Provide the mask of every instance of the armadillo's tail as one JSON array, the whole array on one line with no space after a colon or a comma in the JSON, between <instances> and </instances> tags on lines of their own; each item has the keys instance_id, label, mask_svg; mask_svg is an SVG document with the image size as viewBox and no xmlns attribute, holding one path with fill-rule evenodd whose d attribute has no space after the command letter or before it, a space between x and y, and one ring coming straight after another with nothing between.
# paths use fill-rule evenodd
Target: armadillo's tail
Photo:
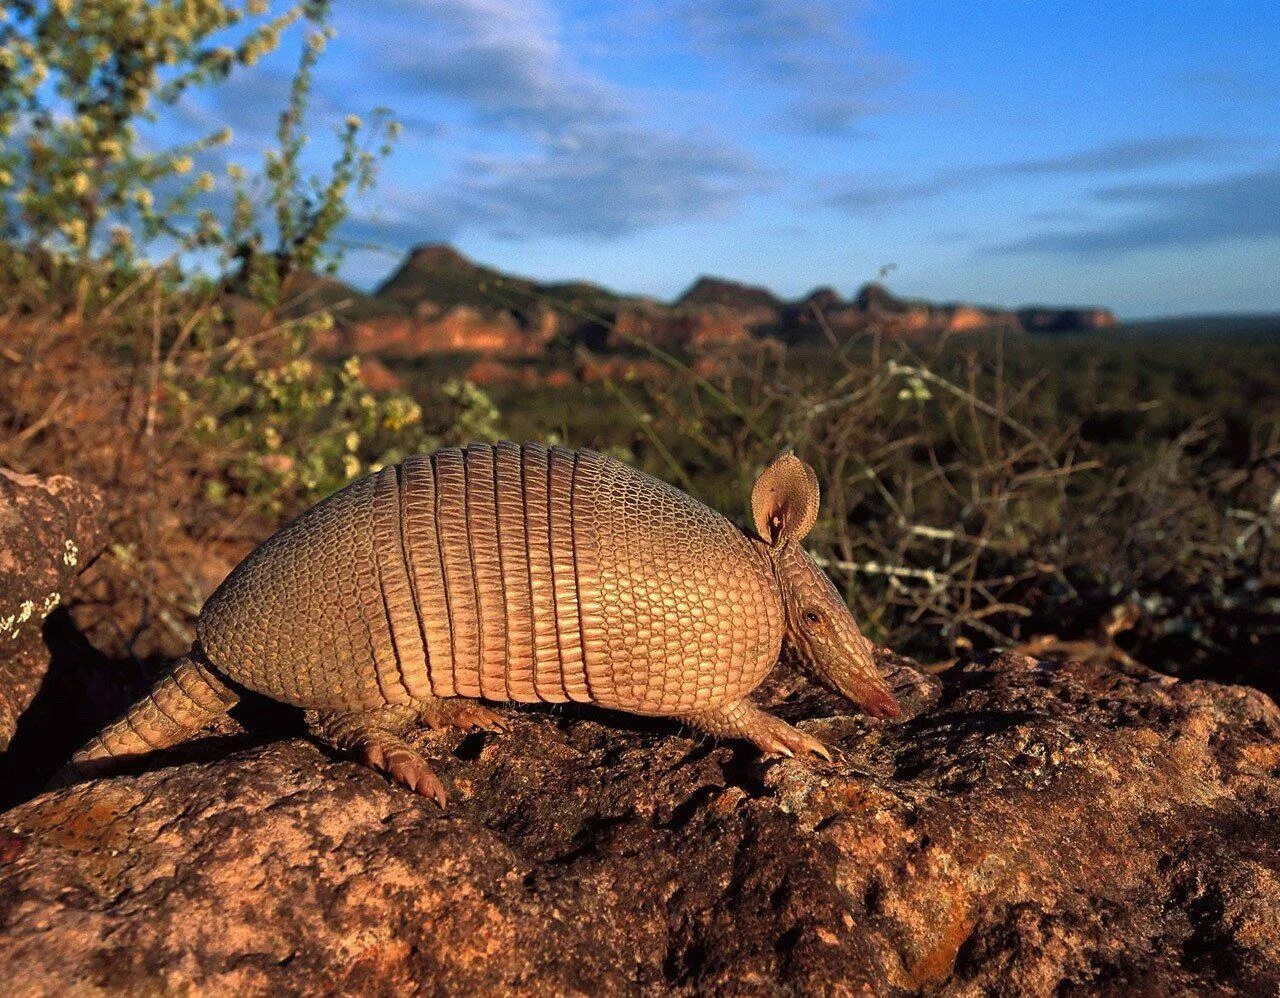
<instances>
[{"instance_id":1,"label":"armadillo's tail","mask_svg":"<svg viewBox=\"0 0 1280 998\"><path fill-rule=\"evenodd\" d=\"M156 681L148 694L86 744L54 778L51 787L68 785L103 768L103 762L138 756L182 742L204 728L238 702L239 695L206 664L198 646L177 661Z\"/></svg>"}]
</instances>

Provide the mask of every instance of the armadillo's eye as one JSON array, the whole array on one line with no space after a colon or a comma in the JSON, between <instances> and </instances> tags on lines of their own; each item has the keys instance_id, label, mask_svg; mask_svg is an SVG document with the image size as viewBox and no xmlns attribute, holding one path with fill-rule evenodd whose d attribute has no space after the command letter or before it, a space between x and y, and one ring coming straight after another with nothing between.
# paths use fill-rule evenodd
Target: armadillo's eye
<instances>
[{"instance_id":1,"label":"armadillo's eye","mask_svg":"<svg viewBox=\"0 0 1280 998\"><path fill-rule=\"evenodd\" d=\"M805 610L802 614L803 621L807 624L814 625L819 622L820 618L817 612L813 610Z\"/></svg>"}]
</instances>

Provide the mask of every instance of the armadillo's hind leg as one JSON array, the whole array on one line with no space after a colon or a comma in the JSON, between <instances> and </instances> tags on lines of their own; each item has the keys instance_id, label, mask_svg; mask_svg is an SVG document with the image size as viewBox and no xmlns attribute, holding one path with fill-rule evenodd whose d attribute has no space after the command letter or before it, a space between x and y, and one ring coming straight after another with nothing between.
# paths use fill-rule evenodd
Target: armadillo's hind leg
<instances>
[{"instance_id":1,"label":"armadillo's hind leg","mask_svg":"<svg viewBox=\"0 0 1280 998\"><path fill-rule=\"evenodd\" d=\"M308 726L317 739L340 750L348 752L365 764L384 773L397 782L423 796L433 799L444 809L447 801L443 785L422 756L404 740L403 736L416 720L416 711L409 707L387 707L373 710L349 712L326 712L308 711L307 718Z\"/></svg>"},{"instance_id":2,"label":"armadillo's hind leg","mask_svg":"<svg viewBox=\"0 0 1280 998\"><path fill-rule=\"evenodd\" d=\"M476 729L493 732L507 731L510 726L501 715L473 701L453 698L448 699L431 697L415 700L413 704L419 722L434 730L449 728L468 730Z\"/></svg>"},{"instance_id":3,"label":"armadillo's hind leg","mask_svg":"<svg viewBox=\"0 0 1280 998\"><path fill-rule=\"evenodd\" d=\"M680 719L709 734L719 737L740 738L751 742L766 754L792 757L798 754L818 756L829 761L832 757L831 750L820 741L795 728L784 721L765 712L747 700L739 700L714 708L682 714Z\"/></svg>"}]
</instances>

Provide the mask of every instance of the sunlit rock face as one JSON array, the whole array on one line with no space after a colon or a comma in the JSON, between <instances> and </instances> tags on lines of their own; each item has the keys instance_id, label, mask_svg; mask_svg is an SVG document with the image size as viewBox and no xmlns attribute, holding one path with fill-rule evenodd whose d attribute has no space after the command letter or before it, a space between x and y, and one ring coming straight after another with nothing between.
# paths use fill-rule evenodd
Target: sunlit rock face
<instances>
[{"instance_id":1,"label":"sunlit rock face","mask_svg":"<svg viewBox=\"0 0 1280 998\"><path fill-rule=\"evenodd\" d=\"M841 337L866 331L912 339L985 331L1050 333L1096 331L1116 323L1108 310L1092 308L1028 308L1017 312L962 303L939 304L900 297L879 283L868 283L848 301L832 288L821 286L797 301L784 301L767 289L716 277L702 276L671 303L616 293L586 282L541 283L477 264L449 246L432 245L415 248L373 296L350 291L350 307L337 309L342 319L321 345L333 351L405 357L466 351L506 359L540 357L557 347L584 346L591 350L626 351L642 343L701 356L731 347L748 354L767 344L828 343L832 332ZM326 302L343 297L330 281L324 288Z\"/></svg>"},{"instance_id":2,"label":"sunlit rock face","mask_svg":"<svg viewBox=\"0 0 1280 998\"><path fill-rule=\"evenodd\" d=\"M30 800L0 816L0 958L17 993L333 991L371 993L842 993L1045 994L1136 987L1144 993L1275 993L1280 971L1280 712L1259 692L1102 665L1055 664L1013 655L961 662L934 679L882 652L904 714L892 723L851 715L843 702L783 670L761 692L771 710L842 750L840 762L810 768L690 735L672 723L575 711L511 710L508 734L423 733L422 740L450 790L450 812L287 734L288 719L248 717L249 734L223 734L150 758L143 768ZM61 760L33 758L30 765L52 770Z\"/></svg>"}]
</instances>

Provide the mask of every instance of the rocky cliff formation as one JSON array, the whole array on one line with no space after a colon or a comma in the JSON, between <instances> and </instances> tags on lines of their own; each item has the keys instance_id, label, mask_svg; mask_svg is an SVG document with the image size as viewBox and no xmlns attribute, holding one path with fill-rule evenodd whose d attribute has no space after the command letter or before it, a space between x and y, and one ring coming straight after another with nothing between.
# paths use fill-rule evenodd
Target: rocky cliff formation
<instances>
[{"instance_id":1,"label":"rocky cliff formation","mask_svg":"<svg viewBox=\"0 0 1280 998\"><path fill-rule=\"evenodd\" d=\"M616 293L586 282L540 283L474 263L449 246L432 245L415 248L393 275L370 297L352 291L341 313L344 319L327 346L339 351L402 356L469 351L496 357L533 357L583 346L596 350L625 352L646 344L697 355L724 349L753 350L779 341L791 343L824 342L829 330L842 337L873 329L892 336L923 337L987 330L1047 332L1089 331L1108 327L1115 320L1102 309L1029 309L1019 312L957 304L937 304L899 298L878 284L867 285L848 301L831 288L820 288L799 301L785 302L766 289L714 277L702 276L671 304ZM339 293L326 285L325 299L338 301Z\"/></svg>"},{"instance_id":2,"label":"rocky cliff formation","mask_svg":"<svg viewBox=\"0 0 1280 998\"><path fill-rule=\"evenodd\" d=\"M1016 314L1023 327L1030 333L1072 333L1086 331L1107 329L1116 325L1116 318L1109 310L1098 308L1054 308L1034 307L1019 310Z\"/></svg>"},{"instance_id":3,"label":"rocky cliff formation","mask_svg":"<svg viewBox=\"0 0 1280 998\"><path fill-rule=\"evenodd\" d=\"M781 323L788 306L767 289L703 275L676 300L676 305L686 309L717 312L734 317L752 329L771 329Z\"/></svg>"}]
</instances>

